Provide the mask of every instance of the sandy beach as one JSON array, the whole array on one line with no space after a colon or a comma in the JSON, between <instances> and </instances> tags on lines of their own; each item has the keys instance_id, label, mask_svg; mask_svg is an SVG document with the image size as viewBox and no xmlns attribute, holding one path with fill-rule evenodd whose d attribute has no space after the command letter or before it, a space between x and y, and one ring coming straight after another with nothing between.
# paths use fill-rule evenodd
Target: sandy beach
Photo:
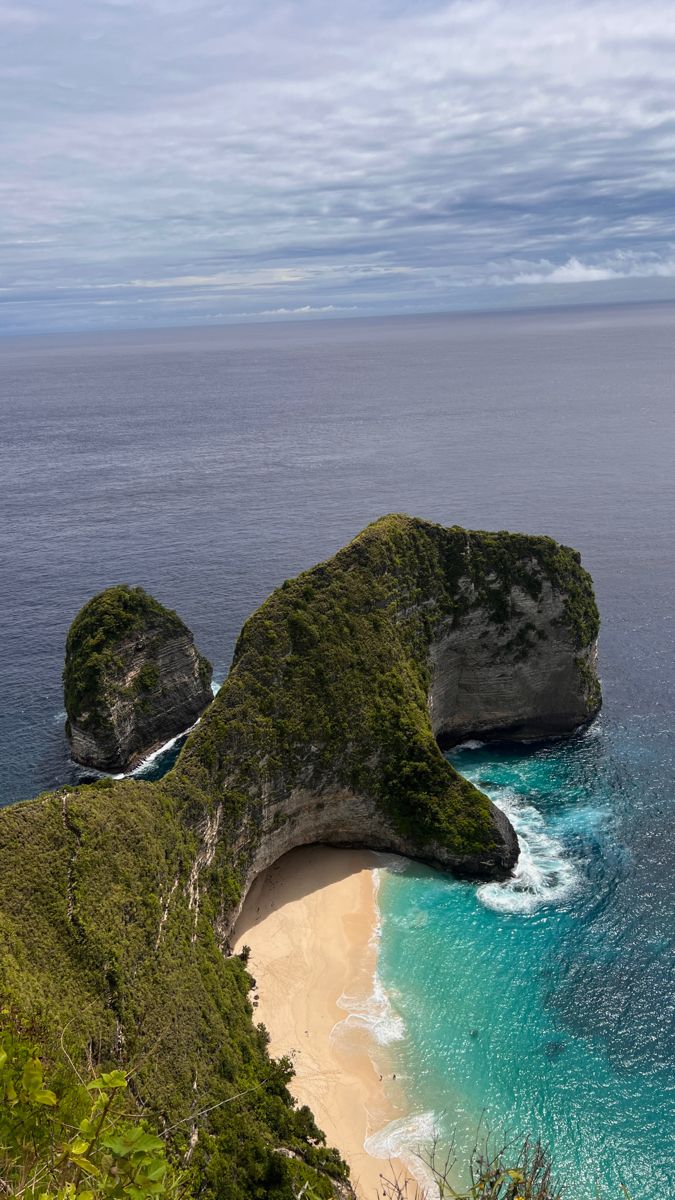
<instances>
[{"instance_id":1,"label":"sandy beach","mask_svg":"<svg viewBox=\"0 0 675 1200\"><path fill-rule=\"evenodd\" d=\"M386 1048L376 1047L377 1070L367 1052L374 1049L368 1029L355 1013L343 1026L351 1001L371 995L377 954L374 933L377 920L375 855L365 851L346 851L313 846L293 851L260 876L250 891L236 928L235 950L250 946L249 969L256 980L256 1017L270 1032L272 1056L290 1055L297 1071L290 1087L299 1102L310 1106L329 1143L337 1146L349 1164L358 1200L375 1200L381 1185L381 1173L391 1176L388 1161L374 1158L363 1149L366 1138L403 1113L402 1099L386 1065Z\"/></svg>"}]
</instances>

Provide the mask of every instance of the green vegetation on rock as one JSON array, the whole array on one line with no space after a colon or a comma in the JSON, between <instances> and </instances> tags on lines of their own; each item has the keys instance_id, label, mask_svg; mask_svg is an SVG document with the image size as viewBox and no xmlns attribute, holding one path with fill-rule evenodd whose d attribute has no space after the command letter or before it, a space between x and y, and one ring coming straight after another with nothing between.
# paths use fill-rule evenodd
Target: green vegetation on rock
<instances>
[{"instance_id":1,"label":"green vegetation on rock","mask_svg":"<svg viewBox=\"0 0 675 1200\"><path fill-rule=\"evenodd\" d=\"M247 797L263 780L268 797L294 786L320 790L329 782L374 798L402 836L412 839L407 852L432 840L460 858L492 852L495 832L488 799L447 765L432 734L428 706L431 672L428 648L441 627L459 624L471 609L484 608L494 623L505 627L512 611L514 587L537 600L545 580L565 598L562 620L579 652L597 637L598 619L590 577L580 566L578 554L546 538L504 533L469 533L394 514L371 525L333 559L282 585L245 624L237 643L231 673L206 719L188 742L176 769L177 782L192 788L196 782L208 794L226 792L222 820L234 830ZM600 695L590 686L596 675L589 666L579 686L593 691L587 715L593 715ZM513 653L528 655L527 638Z\"/></svg>"},{"instance_id":2,"label":"green vegetation on rock","mask_svg":"<svg viewBox=\"0 0 675 1200\"><path fill-rule=\"evenodd\" d=\"M76 616L68 633L63 677L68 733L75 760L102 770L123 771L144 753L188 728L211 700L211 664L196 650L191 633L178 616L140 588L121 585L107 589L90 600Z\"/></svg>"},{"instance_id":3,"label":"green vegetation on rock","mask_svg":"<svg viewBox=\"0 0 675 1200\"><path fill-rule=\"evenodd\" d=\"M66 642L66 659L63 678L66 709L71 722L91 712L94 720L101 719L101 688L105 686L109 672L114 672L117 665L116 648L123 639L149 621L159 626L167 636L189 632L187 628L174 611L167 609L140 587L118 585L107 589L86 603L71 625ZM155 682L148 682L148 687L155 686Z\"/></svg>"}]
</instances>

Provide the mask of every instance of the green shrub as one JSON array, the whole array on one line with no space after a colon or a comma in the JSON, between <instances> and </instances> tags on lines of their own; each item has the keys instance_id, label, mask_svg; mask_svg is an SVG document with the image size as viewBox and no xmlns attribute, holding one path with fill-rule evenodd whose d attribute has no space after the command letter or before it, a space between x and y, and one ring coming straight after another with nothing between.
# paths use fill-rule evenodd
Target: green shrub
<instances>
[{"instance_id":1,"label":"green shrub","mask_svg":"<svg viewBox=\"0 0 675 1200\"><path fill-rule=\"evenodd\" d=\"M187 1192L187 1175L176 1170L167 1157L165 1142L141 1119L130 1097L127 1074L119 1070L93 1075L87 1081L69 1065L47 1078L39 1047L22 1035L6 1013L0 1029L0 1180L4 1191L22 1200L127 1200L150 1200L179 1197Z\"/></svg>"}]
</instances>

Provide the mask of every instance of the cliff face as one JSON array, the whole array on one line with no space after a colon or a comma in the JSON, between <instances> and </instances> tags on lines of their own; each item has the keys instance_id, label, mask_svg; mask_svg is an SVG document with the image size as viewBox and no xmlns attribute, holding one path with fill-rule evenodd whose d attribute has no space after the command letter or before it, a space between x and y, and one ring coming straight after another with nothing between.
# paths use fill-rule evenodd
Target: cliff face
<instances>
[{"instance_id":1,"label":"cliff face","mask_svg":"<svg viewBox=\"0 0 675 1200\"><path fill-rule=\"evenodd\" d=\"M226 955L232 923L254 875L292 847L315 841L392 850L465 875L503 877L517 859L517 842L507 819L445 761L434 735L454 741L468 734L525 736L569 732L597 712L601 699L594 661L598 619L591 582L574 552L546 538L466 532L394 515L375 523L332 559L278 588L242 629L228 679L168 775L155 785L128 779L62 791L0 811L0 996L29 1018L68 1032L71 1053L104 1061L139 1064L133 1088L148 1110L172 1127L179 1152L194 1142L191 1164L203 1200L218 1200L225 1185L232 1200L269 1193L291 1200L306 1182L322 1198L343 1194L344 1165L321 1145L310 1114L295 1110L286 1088L290 1066L268 1062L263 1035L254 1030L246 994L251 982L239 960ZM71 629L65 680L71 718L79 727L104 692L114 646L136 646L136 616L115 604ZM130 688L141 649L125 649L114 688ZM197 1127L185 1115L210 1108Z\"/></svg>"},{"instance_id":2,"label":"cliff face","mask_svg":"<svg viewBox=\"0 0 675 1200\"><path fill-rule=\"evenodd\" d=\"M130 769L149 752L191 726L211 700L211 665L196 650L192 634L178 617L140 589L121 586L108 589L87 603L73 622L67 638L64 686L71 754L76 761L103 771L118 772Z\"/></svg>"},{"instance_id":3,"label":"cliff face","mask_svg":"<svg viewBox=\"0 0 675 1200\"><path fill-rule=\"evenodd\" d=\"M499 878L508 874L508 863L515 864L518 856L517 838L506 816L492 805L489 811L498 851L459 855L446 848L439 842L418 840L399 832L372 797L356 794L344 788L326 786L319 794L314 789L294 788L284 804L284 819L279 821L278 810L271 804L262 814L257 836L252 846L249 829L242 831L234 844L235 853L247 863L240 885L240 901L220 926L221 937L227 941L249 888L260 873L297 846L315 843L347 848L367 848L415 858L439 870L471 878Z\"/></svg>"},{"instance_id":4,"label":"cliff face","mask_svg":"<svg viewBox=\"0 0 675 1200\"><path fill-rule=\"evenodd\" d=\"M536 598L517 585L509 592L507 617L497 624L480 599L461 620L441 622L430 645L432 675L429 699L432 728L439 743L446 747L470 738L491 739L531 739L568 734L595 714L601 700L597 677L597 647L595 639L583 646L565 617L566 590L559 582L545 577L533 561L532 578L541 580L541 590Z\"/></svg>"}]
</instances>

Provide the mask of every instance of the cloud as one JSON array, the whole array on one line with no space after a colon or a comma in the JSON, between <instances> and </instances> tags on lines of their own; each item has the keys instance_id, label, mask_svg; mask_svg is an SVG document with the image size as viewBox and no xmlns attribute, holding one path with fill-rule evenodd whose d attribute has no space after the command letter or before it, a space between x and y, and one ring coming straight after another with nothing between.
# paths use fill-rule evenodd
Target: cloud
<instances>
[{"instance_id":1,"label":"cloud","mask_svg":"<svg viewBox=\"0 0 675 1200\"><path fill-rule=\"evenodd\" d=\"M182 289L205 288L230 289L244 286L250 288L302 282L304 275L302 270L296 269L271 268L254 270L247 273L219 272L207 275L194 275L176 276L159 279L132 279L128 281L128 288L165 289ZM100 287L110 285L95 285Z\"/></svg>"},{"instance_id":2,"label":"cloud","mask_svg":"<svg viewBox=\"0 0 675 1200\"><path fill-rule=\"evenodd\" d=\"M215 297L226 319L245 312L350 306L363 313L519 304L531 294L558 296L562 282L607 297L674 293L672 197L675 184L675 10L669 0L645 0L638 11L625 0L572 0L565 6L531 0L401 0L327 6L304 0L133 0L32 0L30 8L1 5L4 51L0 65L0 152L5 169L0 184L3 328L82 327L104 320L153 322L210 319Z\"/></svg>"},{"instance_id":3,"label":"cloud","mask_svg":"<svg viewBox=\"0 0 675 1200\"><path fill-rule=\"evenodd\" d=\"M602 262L583 262L573 256L559 266L546 260L533 264L531 270L520 270L511 277L496 277L494 281L499 284L518 285L555 284L575 284L613 280L656 278L675 278L675 251L671 256L661 259L652 254L639 254L627 252L617 252Z\"/></svg>"},{"instance_id":4,"label":"cloud","mask_svg":"<svg viewBox=\"0 0 675 1200\"><path fill-rule=\"evenodd\" d=\"M268 310L250 311L232 314L238 318L257 318L324 315L342 312L357 312L357 305L343 306L330 304L322 306L305 305L294 308L288 308L282 307L275 309Z\"/></svg>"}]
</instances>

